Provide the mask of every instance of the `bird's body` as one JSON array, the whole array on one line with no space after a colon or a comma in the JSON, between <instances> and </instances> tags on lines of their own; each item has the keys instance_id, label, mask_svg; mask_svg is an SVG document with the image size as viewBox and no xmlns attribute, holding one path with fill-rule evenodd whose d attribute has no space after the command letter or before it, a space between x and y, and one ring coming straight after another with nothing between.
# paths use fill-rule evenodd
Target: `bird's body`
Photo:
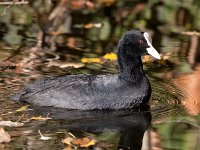
<instances>
[{"instance_id":1,"label":"bird's body","mask_svg":"<svg viewBox=\"0 0 200 150\"><path fill-rule=\"evenodd\" d=\"M119 79L118 75L95 75L97 76L89 75L67 75L69 76L58 77L46 78L39 80L32 84L28 85L22 93L20 93L20 101L24 101L36 104L42 106L52 106L73 109L80 109L84 110L93 109L116 109L129 108L139 106L142 102L147 101L150 97L151 90L150 85L147 78L142 78L143 81L139 82L141 84L127 82L127 81Z\"/></svg>"},{"instance_id":2,"label":"bird's body","mask_svg":"<svg viewBox=\"0 0 200 150\"><path fill-rule=\"evenodd\" d=\"M145 53L144 50L150 47L144 40L148 38L140 36L141 32L139 31L133 30L128 32L123 36L118 45L118 51L117 51L120 74L110 75L68 75L60 77L56 77L46 78L39 80L27 86L23 91L16 95L14 99L21 102L26 102L31 103L42 106L51 106L72 109L90 110L97 109L124 109L136 107L146 103L149 101L151 94L151 86L146 76L143 71L143 67L141 59L141 55ZM144 45L139 44L136 48L137 40L143 40Z\"/></svg>"}]
</instances>

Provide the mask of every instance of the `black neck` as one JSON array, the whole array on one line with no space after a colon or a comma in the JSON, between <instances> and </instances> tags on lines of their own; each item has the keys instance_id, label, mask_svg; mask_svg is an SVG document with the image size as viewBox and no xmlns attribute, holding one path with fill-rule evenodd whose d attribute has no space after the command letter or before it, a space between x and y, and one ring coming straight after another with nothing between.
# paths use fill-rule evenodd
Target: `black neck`
<instances>
[{"instance_id":1,"label":"black neck","mask_svg":"<svg viewBox=\"0 0 200 150\"><path fill-rule=\"evenodd\" d=\"M118 64L120 72L119 74L119 78L123 80L134 82L137 82L141 80L144 75L143 69L143 65L141 59L141 57L134 57L136 58L128 56L123 57L123 55L118 56Z\"/></svg>"}]
</instances>

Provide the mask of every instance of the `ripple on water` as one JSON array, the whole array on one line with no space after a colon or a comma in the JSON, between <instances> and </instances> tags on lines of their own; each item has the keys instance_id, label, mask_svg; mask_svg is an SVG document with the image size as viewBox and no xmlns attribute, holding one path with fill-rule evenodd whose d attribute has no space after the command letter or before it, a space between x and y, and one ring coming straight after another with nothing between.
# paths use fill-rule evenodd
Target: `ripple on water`
<instances>
[{"instance_id":1,"label":"ripple on water","mask_svg":"<svg viewBox=\"0 0 200 150\"><path fill-rule=\"evenodd\" d=\"M150 78L152 87L152 96L150 101L151 109L152 114L153 118L156 118L156 120L162 119L170 116L174 116L184 114L185 112L184 108L182 104L182 101L184 101L186 97L185 91L179 88L173 81L159 78L154 76Z\"/></svg>"},{"instance_id":2,"label":"ripple on water","mask_svg":"<svg viewBox=\"0 0 200 150\"><path fill-rule=\"evenodd\" d=\"M181 86L181 87L185 92L185 97L186 97L184 101L182 101L183 106L186 108L189 113L194 115L195 114L199 114L200 112L200 79L200 66L198 65L195 69L192 74L180 75L182 76L177 77L176 81L177 83L177 85Z\"/></svg>"}]
</instances>

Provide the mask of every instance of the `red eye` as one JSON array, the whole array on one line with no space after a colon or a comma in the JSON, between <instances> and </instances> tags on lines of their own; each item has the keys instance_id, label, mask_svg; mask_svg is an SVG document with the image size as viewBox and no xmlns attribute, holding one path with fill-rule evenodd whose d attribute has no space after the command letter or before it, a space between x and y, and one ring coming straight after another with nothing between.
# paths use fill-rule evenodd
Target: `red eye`
<instances>
[{"instance_id":1,"label":"red eye","mask_svg":"<svg viewBox=\"0 0 200 150\"><path fill-rule=\"evenodd\" d=\"M143 40L139 40L139 43L142 44L145 42Z\"/></svg>"}]
</instances>

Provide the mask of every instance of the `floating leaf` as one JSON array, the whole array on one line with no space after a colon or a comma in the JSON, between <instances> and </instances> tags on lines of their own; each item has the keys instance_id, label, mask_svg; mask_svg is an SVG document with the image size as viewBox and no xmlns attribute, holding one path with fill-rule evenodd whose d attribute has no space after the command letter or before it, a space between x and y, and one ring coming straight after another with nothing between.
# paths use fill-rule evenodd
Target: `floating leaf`
<instances>
[{"instance_id":1,"label":"floating leaf","mask_svg":"<svg viewBox=\"0 0 200 150\"><path fill-rule=\"evenodd\" d=\"M83 63L101 63L101 60L98 58L82 58L81 61Z\"/></svg>"},{"instance_id":2,"label":"floating leaf","mask_svg":"<svg viewBox=\"0 0 200 150\"><path fill-rule=\"evenodd\" d=\"M90 138L84 137L83 138L75 139L72 141L73 144L81 147L89 147L93 145L95 145L95 141L93 140L88 139Z\"/></svg>"},{"instance_id":3,"label":"floating leaf","mask_svg":"<svg viewBox=\"0 0 200 150\"><path fill-rule=\"evenodd\" d=\"M110 53L106 54L102 57L104 58L82 58L81 61L83 63L101 63L104 62L102 61L106 59L109 60L113 61L117 60L117 57L115 53Z\"/></svg>"},{"instance_id":4,"label":"floating leaf","mask_svg":"<svg viewBox=\"0 0 200 150\"><path fill-rule=\"evenodd\" d=\"M75 138L75 136L71 137L68 137L61 141L63 142L63 143L73 147L86 147L84 148L92 146L96 144L95 141L96 140L92 140L86 137L80 138Z\"/></svg>"},{"instance_id":5,"label":"floating leaf","mask_svg":"<svg viewBox=\"0 0 200 150\"><path fill-rule=\"evenodd\" d=\"M32 120L48 120L53 118L47 117L38 116L36 117L29 118Z\"/></svg>"},{"instance_id":6,"label":"floating leaf","mask_svg":"<svg viewBox=\"0 0 200 150\"><path fill-rule=\"evenodd\" d=\"M103 58L106 59L114 61L117 60L117 57L115 53L108 53L104 55Z\"/></svg>"},{"instance_id":7,"label":"floating leaf","mask_svg":"<svg viewBox=\"0 0 200 150\"><path fill-rule=\"evenodd\" d=\"M27 111L29 105L24 105L26 106L23 106L20 108L15 111L17 112Z\"/></svg>"}]
</instances>

